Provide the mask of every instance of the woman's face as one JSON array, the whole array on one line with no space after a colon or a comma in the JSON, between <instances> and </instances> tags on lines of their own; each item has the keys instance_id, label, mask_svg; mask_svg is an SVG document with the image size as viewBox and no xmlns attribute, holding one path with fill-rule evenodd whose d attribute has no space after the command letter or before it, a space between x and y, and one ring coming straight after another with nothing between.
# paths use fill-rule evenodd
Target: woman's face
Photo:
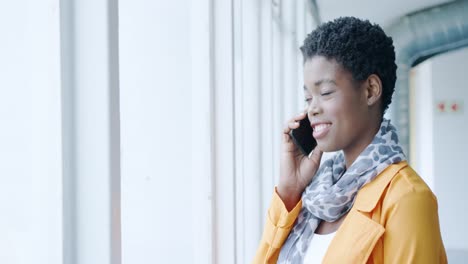
<instances>
[{"instance_id":1,"label":"woman's face","mask_svg":"<svg viewBox=\"0 0 468 264\"><path fill-rule=\"evenodd\" d=\"M368 137L371 128L370 114L367 102L367 92L363 85L357 84L357 82L353 81L352 74L334 60L329 60L322 56L314 56L306 61L304 65L304 93L307 104L308 116L314 131L313 136L317 140L319 148L324 151L351 150L364 147L369 143L363 137Z\"/></svg>"}]
</instances>

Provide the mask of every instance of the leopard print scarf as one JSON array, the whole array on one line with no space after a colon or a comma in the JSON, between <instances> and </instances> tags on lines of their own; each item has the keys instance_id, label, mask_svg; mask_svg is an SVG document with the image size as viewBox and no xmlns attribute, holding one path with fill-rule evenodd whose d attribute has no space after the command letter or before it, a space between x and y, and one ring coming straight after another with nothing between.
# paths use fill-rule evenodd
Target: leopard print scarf
<instances>
[{"instance_id":1,"label":"leopard print scarf","mask_svg":"<svg viewBox=\"0 0 468 264\"><path fill-rule=\"evenodd\" d=\"M353 205L357 192L367 183L373 179L387 167L393 163L397 163L406 159L401 147L398 143L398 139L395 127L391 125L389 120L384 119L378 132L371 143L366 148L358 157L346 172L345 165L344 155L341 151L329 159L323 162L310 184L306 188L302 195L303 206L294 226L282 247L280 253L279 258L277 263L297 264L302 263L311 240L317 227L322 220L330 222L336 221L350 210Z\"/></svg>"}]
</instances>

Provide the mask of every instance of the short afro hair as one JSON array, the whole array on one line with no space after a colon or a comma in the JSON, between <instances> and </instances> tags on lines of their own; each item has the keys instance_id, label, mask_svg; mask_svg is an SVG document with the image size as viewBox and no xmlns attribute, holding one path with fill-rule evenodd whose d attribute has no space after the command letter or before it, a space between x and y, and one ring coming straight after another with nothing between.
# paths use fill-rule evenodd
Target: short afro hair
<instances>
[{"instance_id":1,"label":"short afro hair","mask_svg":"<svg viewBox=\"0 0 468 264\"><path fill-rule=\"evenodd\" d=\"M372 24L367 20L363 20L353 17L341 17L329 22L325 23L321 25L309 34L304 41L303 46L299 49L302 51L304 62L314 56L323 56L329 59L334 59L343 66L346 70L350 71L355 81L361 81L365 80L372 74L376 74L382 80L382 116L391 102L396 80L396 74L395 53L392 38L386 35L380 26L376 24Z\"/></svg>"}]
</instances>

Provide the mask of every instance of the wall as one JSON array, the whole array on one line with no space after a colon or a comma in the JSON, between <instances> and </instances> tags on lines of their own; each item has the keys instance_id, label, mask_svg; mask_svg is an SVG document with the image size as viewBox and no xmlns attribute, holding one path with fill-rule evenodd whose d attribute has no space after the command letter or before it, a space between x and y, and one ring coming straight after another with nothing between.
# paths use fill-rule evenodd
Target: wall
<instances>
[{"instance_id":1,"label":"wall","mask_svg":"<svg viewBox=\"0 0 468 264\"><path fill-rule=\"evenodd\" d=\"M305 35L314 25L310 13L309 1L234 0L222 2L208 0L162 1L118 1L119 16L117 25L117 1L89 1L28 0L0 4L0 27L3 38L0 51L1 86L0 115L3 125L0 131L0 178L0 210L9 217L0 218L0 263L249 263L258 244L274 184L277 178L280 135L285 120L302 108L302 63L298 48Z\"/></svg>"},{"instance_id":2,"label":"wall","mask_svg":"<svg viewBox=\"0 0 468 264\"><path fill-rule=\"evenodd\" d=\"M122 258L124 263L158 262L185 263L248 263L252 259L260 239L268 205L278 173L279 142L284 121L303 108L302 91L302 58L298 49L307 32L314 26L310 13L309 1L234 0L230 1L188 0L181 2L119 1L122 167ZM191 167L187 162L191 157Z\"/></svg>"},{"instance_id":3,"label":"wall","mask_svg":"<svg viewBox=\"0 0 468 264\"><path fill-rule=\"evenodd\" d=\"M415 97L420 97L411 103L417 104L414 116L416 123L415 129L419 132L415 136L417 153L416 164L416 169L424 177L433 171L433 175L428 180L438 198L440 222L443 240L449 257L449 263L464 263L468 255L468 208L466 201L466 193L468 182L465 165L468 160L468 142L465 138L468 127L468 118L466 109L453 113L449 111L442 112L438 110L437 104L441 102L450 103L455 101L464 104L468 101L468 87L466 83L466 61L468 61L468 47L434 57L420 65L416 70L418 76L426 76L426 80L420 79Z\"/></svg>"},{"instance_id":4,"label":"wall","mask_svg":"<svg viewBox=\"0 0 468 264\"><path fill-rule=\"evenodd\" d=\"M433 147L434 111L434 104L432 84L432 63L430 59L414 67L410 73L410 96L411 100L410 109L411 126L410 133L410 151L409 156L411 164L433 191L435 190L434 181L434 156Z\"/></svg>"},{"instance_id":5,"label":"wall","mask_svg":"<svg viewBox=\"0 0 468 264\"><path fill-rule=\"evenodd\" d=\"M0 135L0 213L0 263L27 264L25 263L54 264L62 263L62 211L61 188L61 154L60 77L59 0L50 0L40 2L31 0L0 1L0 118L1 122Z\"/></svg>"},{"instance_id":6,"label":"wall","mask_svg":"<svg viewBox=\"0 0 468 264\"><path fill-rule=\"evenodd\" d=\"M468 211L468 206L466 202L466 196L468 185L468 180L466 172L466 163L468 159L468 143L466 136L468 129L468 116L465 108L462 113L454 114L434 114L434 139L434 160L435 188L439 201L439 209L443 238L450 257L452 252L457 255L462 254L458 251L464 250L463 258L466 262L468 255ZM433 59L432 64L432 77L434 102L442 101L449 102L453 101L468 102L468 86L466 80L466 63L468 59L468 48L442 55ZM462 257L455 259L461 263Z\"/></svg>"},{"instance_id":7,"label":"wall","mask_svg":"<svg viewBox=\"0 0 468 264\"><path fill-rule=\"evenodd\" d=\"M190 111L191 106L189 20L189 1L124 1L119 1L120 45L121 124L122 204L122 263L191 263L193 246L196 241L192 241L191 184L192 179L190 161L191 146Z\"/></svg>"}]
</instances>

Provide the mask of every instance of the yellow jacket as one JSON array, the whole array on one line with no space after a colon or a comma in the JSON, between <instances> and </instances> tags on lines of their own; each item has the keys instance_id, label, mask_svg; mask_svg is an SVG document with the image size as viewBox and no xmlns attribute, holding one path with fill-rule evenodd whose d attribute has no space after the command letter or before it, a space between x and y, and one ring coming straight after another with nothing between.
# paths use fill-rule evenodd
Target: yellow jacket
<instances>
[{"instance_id":1,"label":"yellow jacket","mask_svg":"<svg viewBox=\"0 0 468 264\"><path fill-rule=\"evenodd\" d=\"M436 197L424 182L406 162L401 162L390 166L358 192L354 205L337 231L323 259L323 263L425 263L447 263L446 255L440 232ZM303 205L301 200L289 213L275 190L268 213L261 242L256 253L253 263L276 263L282 245L288 236Z\"/></svg>"}]
</instances>

